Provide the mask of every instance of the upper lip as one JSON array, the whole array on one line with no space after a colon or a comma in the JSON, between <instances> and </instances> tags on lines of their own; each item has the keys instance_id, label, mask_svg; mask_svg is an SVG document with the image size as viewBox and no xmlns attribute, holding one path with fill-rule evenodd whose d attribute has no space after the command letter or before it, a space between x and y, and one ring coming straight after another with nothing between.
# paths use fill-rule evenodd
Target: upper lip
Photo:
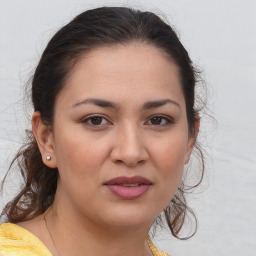
<instances>
[{"instance_id":1,"label":"upper lip","mask_svg":"<svg viewBox=\"0 0 256 256\"><path fill-rule=\"evenodd\" d=\"M139 184L152 185L152 182L146 178L141 176L125 177L127 176L119 176L121 177L117 177L110 180L103 184L106 185L113 185L130 184Z\"/></svg>"}]
</instances>

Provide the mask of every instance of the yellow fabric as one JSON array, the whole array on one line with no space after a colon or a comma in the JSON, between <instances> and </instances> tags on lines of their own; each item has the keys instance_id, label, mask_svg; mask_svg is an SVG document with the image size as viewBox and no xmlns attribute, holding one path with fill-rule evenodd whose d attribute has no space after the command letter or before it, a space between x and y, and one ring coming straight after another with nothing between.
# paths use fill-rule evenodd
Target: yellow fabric
<instances>
[{"instance_id":1,"label":"yellow fabric","mask_svg":"<svg viewBox=\"0 0 256 256\"><path fill-rule=\"evenodd\" d=\"M148 244L154 256L172 256L167 253L161 250L154 245L151 240L149 236L148 235L147 240Z\"/></svg>"},{"instance_id":2,"label":"yellow fabric","mask_svg":"<svg viewBox=\"0 0 256 256\"><path fill-rule=\"evenodd\" d=\"M0 225L0 256L53 256L46 247L37 237L27 230L17 225L9 223L5 223Z\"/></svg>"},{"instance_id":3,"label":"yellow fabric","mask_svg":"<svg viewBox=\"0 0 256 256\"><path fill-rule=\"evenodd\" d=\"M52 256L52 255L43 243L37 237L27 230L17 225L9 223L5 223L0 225L0 256ZM171 256L164 252L159 249L154 245L148 236L147 241L154 255L155 256Z\"/></svg>"}]
</instances>

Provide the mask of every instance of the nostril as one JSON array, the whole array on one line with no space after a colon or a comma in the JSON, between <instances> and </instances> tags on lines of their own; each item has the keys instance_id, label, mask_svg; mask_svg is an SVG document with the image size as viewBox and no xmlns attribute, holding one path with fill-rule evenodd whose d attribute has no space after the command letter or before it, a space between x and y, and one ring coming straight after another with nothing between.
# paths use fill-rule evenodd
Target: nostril
<instances>
[{"instance_id":1,"label":"nostril","mask_svg":"<svg viewBox=\"0 0 256 256\"><path fill-rule=\"evenodd\" d=\"M129 167L133 167L139 164L141 164L145 162L149 157L149 155L146 149L145 145L142 140L134 130L132 134L131 135L131 130L130 132L126 137L122 131L122 135L116 142L110 153L110 157L112 161L118 164L122 163Z\"/></svg>"},{"instance_id":2,"label":"nostril","mask_svg":"<svg viewBox=\"0 0 256 256\"><path fill-rule=\"evenodd\" d=\"M120 165L122 164L127 166L128 167L135 167L135 166L143 164L145 161L146 160L141 160L132 162L120 160L116 160L115 162L116 164L120 164Z\"/></svg>"}]
</instances>

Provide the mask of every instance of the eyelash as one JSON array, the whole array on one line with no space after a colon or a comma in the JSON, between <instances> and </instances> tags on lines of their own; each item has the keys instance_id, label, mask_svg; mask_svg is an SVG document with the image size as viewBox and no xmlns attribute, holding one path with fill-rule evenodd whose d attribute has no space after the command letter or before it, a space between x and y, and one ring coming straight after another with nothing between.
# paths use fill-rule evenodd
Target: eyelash
<instances>
[{"instance_id":1,"label":"eyelash","mask_svg":"<svg viewBox=\"0 0 256 256\"><path fill-rule=\"evenodd\" d=\"M88 123L89 121L91 122L93 118L100 118L101 122L103 119L107 121L108 124L111 124L104 116L100 115L93 115L86 117L83 121L82 119L82 123L84 123L94 128L98 128L107 125L105 124L96 124ZM151 120L151 123L153 118L160 118L161 120L161 122L159 123L162 123L163 119L165 122L165 124L160 124L157 125L152 124L153 126L158 127L164 127L174 123L172 119L169 117L162 115L154 115L149 118L149 119L146 123Z\"/></svg>"}]
</instances>

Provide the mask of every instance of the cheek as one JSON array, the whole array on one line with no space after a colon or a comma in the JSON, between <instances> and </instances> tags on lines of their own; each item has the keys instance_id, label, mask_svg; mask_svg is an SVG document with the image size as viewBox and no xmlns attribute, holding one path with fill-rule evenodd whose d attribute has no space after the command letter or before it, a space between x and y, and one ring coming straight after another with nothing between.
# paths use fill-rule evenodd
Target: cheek
<instances>
[{"instance_id":1,"label":"cheek","mask_svg":"<svg viewBox=\"0 0 256 256\"><path fill-rule=\"evenodd\" d=\"M84 180L88 178L88 176L92 177L97 175L99 167L100 167L106 156L106 148L101 143L96 140L84 135L76 134L69 135L64 132L56 137L56 142L55 151L57 163L57 168L59 169L60 175L65 172L65 176L66 174L68 179L71 174L73 176L72 180L76 179L79 181L80 179Z\"/></svg>"},{"instance_id":2,"label":"cheek","mask_svg":"<svg viewBox=\"0 0 256 256\"><path fill-rule=\"evenodd\" d=\"M152 153L155 163L159 166L161 170L175 169L175 167L184 166L185 161L186 157L187 147L187 140L183 138L173 138L168 140L168 137L165 141L164 139L163 142L158 144L154 146Z\"/></svg>"},{"instance_id":3,"label":"cheek","mask_svg":"<svg viewBox=\"0 0 256 256\"><path fill-rule=\"evenodd\" d=\"M176 136L175 138L163 140L162 142L155 145L152 152L154 164L158 173L158 181L161 186L163 191L167 193L167 189L169 195L174 194L179 184L182 177L186 156L187 144L186 136Z\"/></svg>"},{"instance_id":4,"label":"cheek","mask_svg":"<svg viewBox=\"0 0 256 256\"><path fill-rule=\"evenodd\" d=\"M85 201L89 203L93 203L92 201L91 195L95 193L102 183L101 176L101 165L106 155L105 148L96 143L91 143L90 138L76 134L76 136L66 136L68 135L63 133L56 138L57 141L55 150L56 154L57 166L60 176L58 185L60 194L64 196L62 200L66 199L74 203L78 208L83 207L80 201Z\"/></svg>"}]
</instances>

